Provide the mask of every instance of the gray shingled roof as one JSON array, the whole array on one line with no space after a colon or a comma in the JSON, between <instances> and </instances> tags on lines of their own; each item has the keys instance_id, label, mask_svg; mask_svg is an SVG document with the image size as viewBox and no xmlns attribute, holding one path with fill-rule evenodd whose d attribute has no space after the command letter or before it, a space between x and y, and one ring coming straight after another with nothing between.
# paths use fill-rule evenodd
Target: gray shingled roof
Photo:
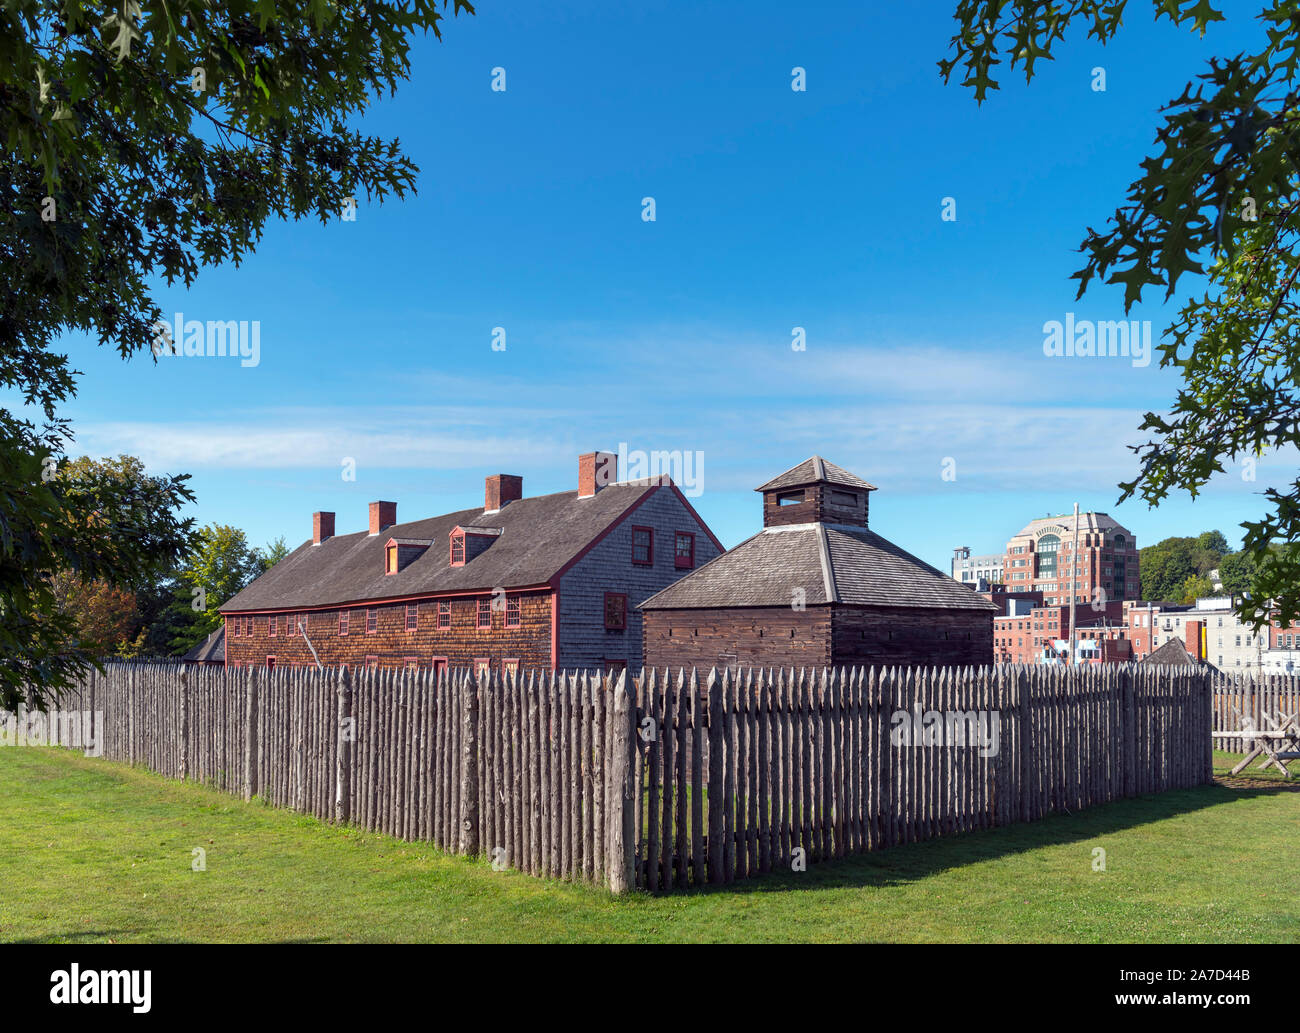
<instances>
[{"instance_id":1,"label":"gray shingled roof","mask_svg":"<svg viewBox=\"0 0 1300 1033\"><path fill-rule=\"evenodd\" d=\"M804 588L808 605L832 602L854 605L997 611L996 606L947 575L866 528L832 524L803 524L769 527L640 604L642 609L706 608L791 605L793 588Z\"/></svg>"},{"instance_id":2,"label":"gray shingled roof","mask_svg":"<svg viewBox=\"0 0 1300 1033\"><path fill-rule=\"evenodd\" d=\"M874 486L857 476L819 456L814 456L784 472L755 490L761 492L802 486L818 482L824 482L872 490L876 490Z\"/></svg>"},{"instance_id":3,"label":"gray shingled roof","mask_svg":"<svg viewBox=\"0 0 1300 1033\"><path fill-rule=\"evenodd\" d=\"M324 606L452 591L474 591L542 585L605 530L651 492L662 489L658 481L646 480L608 485L591 498L577 499L577 490L516 500L491 515L472 509L391 526L373 537L364 532L335 536L316 546L308 540L221 607L222 612ZM455 526L472 530L477 525L504 530L491 546L462 566L450 567L448 561L448 535ZM385 575L385 545L390 538L432 540L433 545L397 574Z\"/></svg>"},{"instance_id":4,"label":"gray shingled roof","mask_svg":"<svg viewBox=\"0 0 1300 1033\"><path fill-rule=\"evenodd\" d=\"M820 535L809 531L811 524L766 529L704 565L644 602L641 608L714 607L761 605L791 605L795 588L803 588L808 605L830 602L822 559Z\"/></svg>"},{"instance_id":5,"label":"gray shingled roof","mask_svg":"<svg viewBox=\"0 0 1300 1033\"><path fill-rule=\"evenodd\" d=\"M1181 639L1177 638L1170 639L1139 661L1144 664L1194 666L1200 666L1201 662L1189 652Z\"/></svg>"},{"instance_id":6,"label":"gray shingled roof","mask_svg":"<svg viewBox=\"0 0 1300 1033\"><path fill-rule=\"evenodd\" d=\"M187 662L225 662L225 633L224 628L219 628L185 654L182 659Z\"/></svg>"}]
</instances>

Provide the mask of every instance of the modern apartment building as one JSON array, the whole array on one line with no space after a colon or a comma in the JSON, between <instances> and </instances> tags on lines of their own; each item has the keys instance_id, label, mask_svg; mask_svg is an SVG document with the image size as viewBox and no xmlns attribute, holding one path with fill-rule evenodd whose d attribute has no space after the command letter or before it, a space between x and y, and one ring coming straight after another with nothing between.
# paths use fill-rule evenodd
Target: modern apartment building
<instances>
[{"instance_id":1,"label":"modern apartment building","mask_svg":"<svg viewBox=\"0 0 1300 1033\"><path fill-rule=\"evenodd\" d=\"M972 555L969 545L954 549L951 570L951 575L954 580L976 587L983 581L990 585L1002 583L1004 554L1000 553L980 555Z\"/></svg>"},{"instance_id":2,"label":"modern apartment building","mask_svg":"<svg viewBox=\"0 0 1300 1033\"><path fill-rule=\"evenodd\" d=\"M1032 521L1008 541L1003 563L1003 579L1009 591L1041 591L1047 605L1068 605L1072 593L1079 604L1100 604L1140 598L1139 558L1135 536L1105 513L1084 512L1076 519L1073 515L1051 516Z\"/></svg>"}]
</instances>

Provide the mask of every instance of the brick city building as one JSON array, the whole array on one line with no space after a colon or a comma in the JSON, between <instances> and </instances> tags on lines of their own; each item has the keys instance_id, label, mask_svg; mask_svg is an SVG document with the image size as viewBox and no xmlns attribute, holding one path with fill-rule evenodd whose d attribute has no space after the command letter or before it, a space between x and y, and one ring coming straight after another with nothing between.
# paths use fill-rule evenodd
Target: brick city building
<instances>
[{"instance_id":1,"label":"brick city building","mask_svg":"<svg viewBox=\"0 0 1300 1033\"><path fill-rule=\"evenodd\" d=\"M1029 663L1064 662L1069 654L1070 618L1068 605L1016 605L1012 600L1010 611L994 618L994 663ZM1131 659L1124 619L1123 603L1116 601L1098 607L1077 605L1075 615L1076 649L1082 661Z\"/></svg>"},{"instance_id":2,"label":"brick city building","mask_svg":"<svg viewBox=\"0 0 1300 1033\"><path fill-rule=\"evenodd\" d=\"M590 453L579 458L578 489L525 499L519 476L497 475L486 478L484 507L398 524L395 502L371 502L369 530L335 536L335 513L315 513L312 538L224 604L226 661L233 666L367 665L373 667L472 667L499 671L640 668L642 660L639 603L723 552L721 545L668 477L619 483L613 453Z\"/></svg>"},{"instance_id":3,"label":"brick city building","mask_svg":"<svg viewBox=\"0 0 1300 1033\"><path fill-rule=\"evenodd\" d=\"M1003 578L1008 591L1030 590L1042 592L1047 604L1069 604L1073 580L1075 598L1081 604L1140 598L1140 584L1138 551L1134 535L1103 512L1080 513L1077 521L1078 554L1073 553L1077 519L1072 515L1047 517L1032 521L1008 542L1004 563Z\"/></svg>"},{"instance_id":4,"label":"brick city building","mask_svg":"<svg viewBox=\"0 0 1300 1033\"><path fill-rule=\"evenodd\" d=\"M756 489L763 497L763 528L759 533L642 603L645 664L656 667L797 666L903 664L952 665L988 664L992 646L993 603L868 529L870 483L819 457L813 457Z\"/></svg>"}]
</instances>

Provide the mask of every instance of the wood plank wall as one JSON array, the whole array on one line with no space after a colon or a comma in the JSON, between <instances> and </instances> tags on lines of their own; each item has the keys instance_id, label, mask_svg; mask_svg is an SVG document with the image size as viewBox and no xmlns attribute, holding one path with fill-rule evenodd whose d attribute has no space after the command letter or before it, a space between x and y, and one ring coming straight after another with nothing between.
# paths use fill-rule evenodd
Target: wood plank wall
<instances>
[{"instance_id":1,"label":"wood plank wall","mask_svg":"<svg viewBox=\"0 0 1300 1033\"><path fill-rule=\"evenodd\" d=\"M1241 685L1194 669L1150 666L786 669L603 675L565 672L476 680L472 672L318 669L229 670L217 667L123 663L89 675L59 706L99 715L86 725L101 755L313 815L472 855L534 875L656 891L726 883L892 845L1035 819L1125 797L1206 783L1212 777L1212 728ZM46 721L45 742L73 746L73 722ZM30 718L19 713L0 723L5 736ZM1295 697L1277 696L1284 711Z\"/></svg>"}]
</instances>

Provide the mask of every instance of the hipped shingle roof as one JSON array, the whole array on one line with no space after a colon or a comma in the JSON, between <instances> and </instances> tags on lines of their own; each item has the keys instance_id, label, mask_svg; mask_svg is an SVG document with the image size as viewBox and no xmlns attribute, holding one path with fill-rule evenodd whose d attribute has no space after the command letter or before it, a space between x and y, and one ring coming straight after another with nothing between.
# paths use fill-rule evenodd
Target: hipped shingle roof
<instances>
[{"instance_id":1,"label":"hipped shingle roof","mask_svg":"<svg viewBox=\"0 0 1300 1033\"><path fill-rule=\"evenodd\" d=\"M374 536L364 532L335 536L317 545L306 542L220 607L223 613L332 605L451 592L517 588L544 584L597 537L661 485L657 479L611 484L588 498L578 499L577 490L516 500L490 515L477 508L395 525ZM490 547L460 567L449 566L448 535L457 526L471 532L476 525L502 531ZM385 547L390 538L431 540L433 545L397 574L385 574Z\"/></svg>"},{"instance_id":2,"label":"hipped shingle roof","mask_svg":"<svg viewBox=\"0 0 1300 1033\"><path fill-rule=\"evenodd\" d=\"M851 605L996 611L998 607L942 572L866 528L835 524L809 524L769 527L640 604L642 609L791 606L794 589L803 589L807 605L837 602Z\"/></svg>"},{"instance_id":3,"label":"hipped shingle roof","mask_svg":"<svg viewBox=\"0 0 1300 1033\"><path fill-rule=\"evenodd\" d=\"M769 481L755 490L761 492L797 487L822 482L872 490L876 490L874 486L859 477L819 456L813 456Z\"/></svg>"}]
</instances>

